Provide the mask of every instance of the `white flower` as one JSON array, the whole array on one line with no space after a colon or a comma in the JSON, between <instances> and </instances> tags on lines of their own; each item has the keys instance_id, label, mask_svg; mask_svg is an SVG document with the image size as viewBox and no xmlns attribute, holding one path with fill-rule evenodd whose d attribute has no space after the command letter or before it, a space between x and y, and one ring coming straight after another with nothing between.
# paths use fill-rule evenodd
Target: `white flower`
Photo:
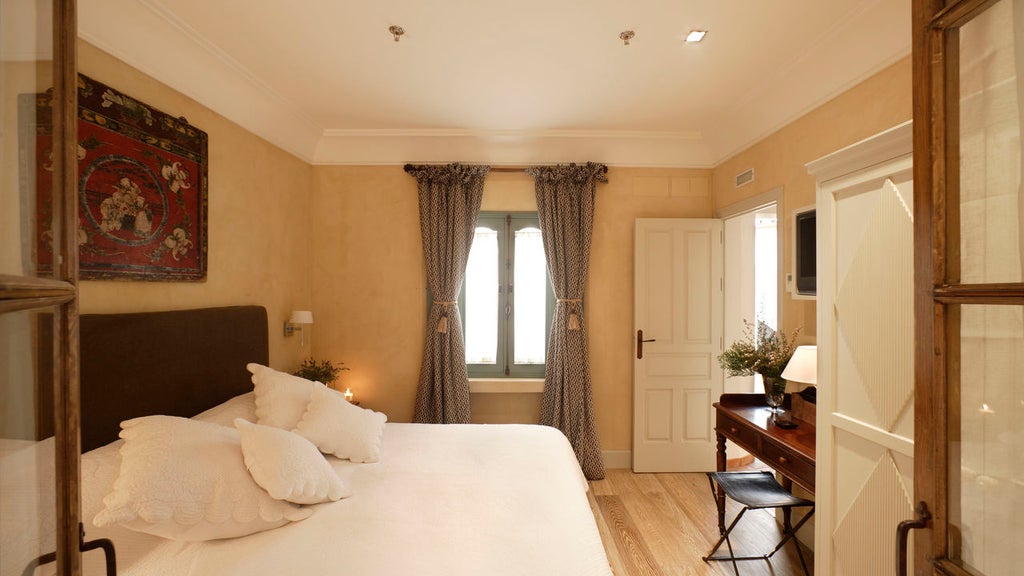
<instances>
[{"instance_id":1,"label":"white flower","mask_svg":"<svg viewBox=\"0 0 1024 576\"><path fill-rule=\"evenodd\" d=\"M188 181L189 175L188 171L182 168L180 162L176 162L172 164L166 164L162 167L161 172L162 176L169 182L169 187L171 191L176 193L181 189L189 189L191 186Z\"/></svg>"},{"instance_id":2,"label":"white flower","mask_svg":"<svg viewBox=\"0 0 1024 576\"><path fill-rule=\"evenodd\" d=\"M192 241L188 237L184 229L178 227L173 230L172 234L167 236L164 241L164 245L171 249L172 257L177 261L182 256L186 254L193 245Z\"/></svg>"}]
</instances>

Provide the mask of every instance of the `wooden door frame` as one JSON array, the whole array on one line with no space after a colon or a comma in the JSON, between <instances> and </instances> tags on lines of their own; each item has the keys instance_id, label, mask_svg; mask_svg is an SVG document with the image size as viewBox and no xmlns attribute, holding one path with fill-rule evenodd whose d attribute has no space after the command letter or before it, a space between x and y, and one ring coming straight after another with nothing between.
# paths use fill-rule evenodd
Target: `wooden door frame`
<instances>
[{"instance_id":1,"label":"wooden door frame","mask_svg":"<svg viewBox=\"0 0 1024 576\"><path fill-rule=\"evenodd\" d=\"M960 284L959 157L959 50L958 29L999 0L913 0L912 9L914 155L915 319L915 500L925 502L932 516L927 529L915 531L915 573L969 576L966 571L948 560L950 483L947 476L950 461L949 442L959 435L959 304L1024 305L1024 284Z\"/></svg>"},{"instance_id":2,"label":"wooden door frame","mask_svg":"<svg viewBox=\"0 0 1024 576\"><path fill-rule=\"evenodd\" d=\"M53 403L55 478L56 568L58 574L75 576L81 573L80 466L80 418L78 314L78 241L76 233L78 226L77 89L77 19L76 0L52 0L52 57L53 61L52 134L53 169L52 174L52 200L54 208L53 243L55 264L52 277L0 275L0 314L56 307L53 317Z\"/></svg>"},{"instance_id":3,"label":"wooden door frame","mask_svg":"<svg viewBox=\"0 0 1024 576\"><path fill-rule=\"evenodd\" d=\"M54 408L57 497L56 510L57 530L56 553L58 574L76 575L81 573L80 462L81 448L80 439L79 334L79 307L77 295L78 267L78 188L77 127L78 120L77 33L77 0L54 0L54 48L55 70L53 103L54 113L53 151L55 160L54 179L54 206L61 207L61 259L56 269L57 279L74 286L74 297L59 307L55 320L54 355Z\"/></svg>"}]
</instances>

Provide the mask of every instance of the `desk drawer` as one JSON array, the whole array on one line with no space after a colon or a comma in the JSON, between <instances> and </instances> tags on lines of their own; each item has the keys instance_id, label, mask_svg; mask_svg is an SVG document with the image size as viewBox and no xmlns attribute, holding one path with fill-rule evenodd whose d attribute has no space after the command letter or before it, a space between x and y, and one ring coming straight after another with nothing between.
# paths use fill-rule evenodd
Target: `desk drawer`
<instances>
[{"instance_id":1,"label":"desk drawer","mask_svg":"<svg viewBox=\"0 0 1024 576\"><path fill-rule=\"evenodd\" d=\"M750 452L755 452L759 449L758 442L759 433L746 424L725 414L719 413L717 420L718 431Z\"/></svg>"},{"instance_id":2,"label":"desk drawer","mask_svg":"<svg viewBox=\"0 0 1024 576\"><path fill-rule=\"evenodd\" d=\"M761 453L757 455L767 464L797 482L813 489L815 478L815 465L801 456L788 449L783 448L766 438L762 440Z\"/></svg>"}]
</instances>

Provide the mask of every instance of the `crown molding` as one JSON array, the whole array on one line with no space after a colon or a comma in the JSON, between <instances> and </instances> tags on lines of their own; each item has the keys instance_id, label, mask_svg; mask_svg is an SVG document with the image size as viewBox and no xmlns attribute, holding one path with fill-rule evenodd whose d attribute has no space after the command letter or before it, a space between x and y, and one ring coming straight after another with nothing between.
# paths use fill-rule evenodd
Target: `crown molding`
<instances>
[{"instance_id":1,"label":"crown molding","mask_svg":"<svg viewBox=\"0 0 1024 576\"><path fill-rule=\"evenodd\" d=\"M103 0L80 0L78 37L241 126L247 130L305 161L310 162L324 129L281 95L270 88L239 63L205 39L193 29L172 14L158 0L140 0L114 3Z\"/></svg>"},{"instance_id":2,"label":"crown molding","mask_svg":"<svg viewBox=\"0 0 1024 576\"><path fill-rule=\"evenodd\" d=\"M531 164L596 161L613 166L690 168L712 168L711 156L704 139L695 133L640 132L632 131L493 131L420 129L414 130L325 130L311 162L315 165L368 165L449 162L455 160L462 162L494 164Z\"/></svg>"},{"instance_id":3,"label":"crown molding","mask_svg":"<svg viewBox=\"0 0 1024 576\"><path fill-rule=\"evenodd\" d=\"M585 139L690 140L703 140L700 132L643 131L609 130L486 130L464 129L328 129L323 129L323 137L328 138L361 137L414 137L440 138L444 137L488 139L540 139L544 138Z\"/></svg>"},{"instance_id":4,"label":"crown molding","mask_svg":"<svg viewBox=\"0 0 1024 576\"><path fill-rule=\"evenodd\" d=\"M822 183L850 173L886 162L895 158L912 154L913 150L913 121L907 121L885 131L843 148L806 164L807 172Z\"/></svg>"},{"instance_id":5,"label":"crown molding","mask_svg":"<svg viewBox=\"0 0 1024 576\"><path fill-rule=\"evenodd\" d=\"M299 158L315 165L371 165L458 161L510 164L593 161L619 166L710 168L712 164L705 139L700 132L613 130L492 130L454 129L326 129L241 64L172 13L161 0L142 0L114 4L100 0L80 0L79 37Z\"/></svg>"}]
</instances>

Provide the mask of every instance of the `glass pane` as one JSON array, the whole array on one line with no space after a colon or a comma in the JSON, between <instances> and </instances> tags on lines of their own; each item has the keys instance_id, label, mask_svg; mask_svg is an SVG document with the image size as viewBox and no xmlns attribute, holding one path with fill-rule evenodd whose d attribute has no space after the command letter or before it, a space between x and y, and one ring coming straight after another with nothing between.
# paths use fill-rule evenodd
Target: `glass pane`
<instances>
[{"instance_id":1,"label":"glass pane","mask_svg":"<svg viewBox=\"0 0 1024 576\"><path fill-rule=\"evenodd\" d=\"M1024 484L1024 372L1024 307L1013 306L974 305L960 307L961 331L959 374L951 374L951 380L960 382L959 416L959 429L951 430L950 501L950 539L951 559L986 576L1009 576L1018 573L1024 561Z\"/></svg>"},{"instance_id":2,"label":"glass pane","mask_svg":"<svg viewBox=\"0 0 1024 576\"><path fill-rule=\"evenodd\" d=\"M48 202L52 163L49 157L50 113L47 91L52 87L52 15L48 2L16 0L0 0L0 97L2 101L0 108L0 240L0 273L21 276L52 276L52 253L47 252L52 242L50 210Z\"/></svg>"},{"instance_id":3,"label":"glass pane","mask_svg":"<svg viewBox=\"0 0 1024 576\"><path fill-rule=\"evenodd\" d=\"M466 363L471 364L495 364L497 352L498 292L499 280L498 231L483 227L477 227L468 260L464 285L465 301Z\"/></svg>"},{"instance_id":4,"label":"glass pane","mask_svg":"<svg viewBox=\"0 0 1024 576\"><path fill-rule=\"evenodd\" d=\"M52 333L52 310L45 315L33 312L23 312L0 314L0 575L20 575L30 561L55 550L56 541L55 492L55 459L52 423L52 356L49 346L41 346ZM51 414L48 423L40 414Z\"/></svg>"},{"instance_id":5,"label":"glass pane","mask_svg":"<svg viewBox=\"0 0 1024 576\"><path fill-rule=\"evenodd\" d=\"M523 228L515 232L514 239L514 360L514 364L543 364L545 359L546 321L548 283L546 273L546 265L540 229L535 228Z\"/></svg>"},{"instance_id":6,"label":"glass pane","mask_svg":"<svg viewBox=\"0 0 1024 576\"><path fill-rule=\"evenodd\" d=\"M1002 0L960 29L960 210L961 283L1021 282L1022 237L1020 221L1024 216L1021 192L1023 156L1020 141L1022 96L1024 80L1024 27L1013 23L1024 22L1024 3Z\"/></svg>"}]
</instances>

